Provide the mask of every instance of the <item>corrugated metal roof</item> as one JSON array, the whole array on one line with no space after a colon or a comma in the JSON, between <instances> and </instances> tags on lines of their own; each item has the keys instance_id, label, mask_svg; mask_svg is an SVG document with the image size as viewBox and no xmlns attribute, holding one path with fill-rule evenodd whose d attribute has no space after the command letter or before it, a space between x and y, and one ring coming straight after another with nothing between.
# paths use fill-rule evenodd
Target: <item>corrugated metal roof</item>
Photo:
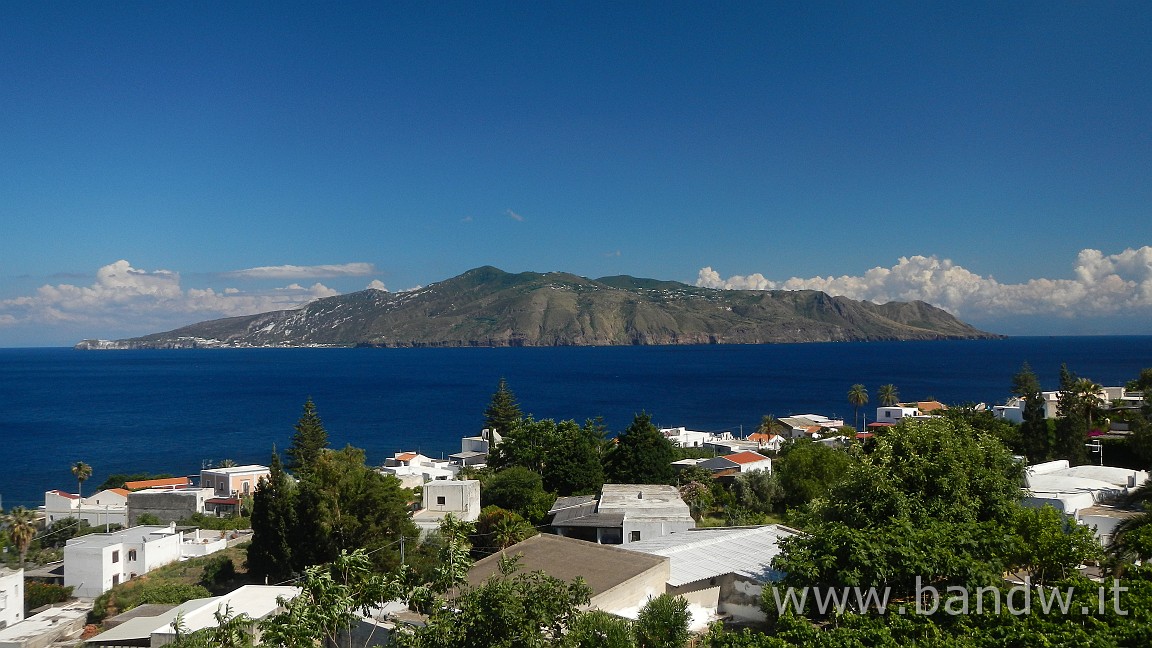
<instances>
[{"instance_id":1,"label":"corrugated metal roof","mask_svg":"<svg viewBox=\"0 0 1152 648\"><path fill-rule=\"evenodd\" d=\"M671 561L670 586L678 586L731 573L735 573L764 582L778 579L782 575L771 570L771 561L779 552L778 540L798 534L778 524L758 527L693 529L651 539L619 545L625 550L670 557Z\"/></svg>"}]
</instances>

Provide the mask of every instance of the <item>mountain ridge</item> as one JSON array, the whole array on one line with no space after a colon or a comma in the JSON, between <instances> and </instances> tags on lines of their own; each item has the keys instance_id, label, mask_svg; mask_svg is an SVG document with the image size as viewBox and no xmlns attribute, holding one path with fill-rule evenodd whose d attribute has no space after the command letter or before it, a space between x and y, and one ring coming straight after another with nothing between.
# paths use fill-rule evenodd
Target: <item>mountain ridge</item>
<instances>
[{"instance_id":1,"label":"mountain ridge","mask_svg":"<svg viewBox=\"0 0 1152 648\"><path fill-rule=\"evenodd\" d=\"M204 321L170 331L120 340L83 340L75 348L84 349L307 347L312 346L425 347L579 346L705 344L752 344L806 342L1003 338L970 326L940 309L921 301L880 304L832 296L819 291L783 291L715 290L676 282L619 275L593 279L562 272L509 273L492 266L483 266L412 291L395 293L372 289L319 299L295 309Z\"/></svg>"}]
</instances>

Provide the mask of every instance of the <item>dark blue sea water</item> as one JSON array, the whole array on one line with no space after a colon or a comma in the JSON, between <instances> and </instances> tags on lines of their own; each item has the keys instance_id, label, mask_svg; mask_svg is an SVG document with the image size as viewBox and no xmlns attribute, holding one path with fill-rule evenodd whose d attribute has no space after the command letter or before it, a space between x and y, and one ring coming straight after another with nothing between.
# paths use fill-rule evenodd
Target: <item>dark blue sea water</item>
<instances>
[{"instance_id":1,"label":"dark blue sea water","mask_svg":"<svg viewBox=\"0 0 1152 648\"><path fill-rule=\"evenodd\" d=\"M480 430L483 411L500 377L506 377L525 411L543 419L604 417L612 432L627 426L635 412L647 410L657 424L711 431L753 429L763 414L817 413L852 418L845 394L853 383L864 383L873 395L880 384L893 383L905 400L935 398L947 403L1004 401L1014 373L1028 360L1046 388L1055 388L1060 363L1104 385L1122 384L1152 364L1152 337L1136 337L1054 337L980 341L664 347L452 349L281 349L81 352L68 349L0 349L0 493L5 507L42 505L44 490L76 488L69 466L80 459L95 468L86 493L114 472L197 473L203 461L232 458L240 463L267 463L273 446L286 449L305 399L313 397L334 446L349 444L367 449L369 461L378 463L395 451L414 449L436 457L458 451L460 437Z\"/></svg>"}]
</instances>

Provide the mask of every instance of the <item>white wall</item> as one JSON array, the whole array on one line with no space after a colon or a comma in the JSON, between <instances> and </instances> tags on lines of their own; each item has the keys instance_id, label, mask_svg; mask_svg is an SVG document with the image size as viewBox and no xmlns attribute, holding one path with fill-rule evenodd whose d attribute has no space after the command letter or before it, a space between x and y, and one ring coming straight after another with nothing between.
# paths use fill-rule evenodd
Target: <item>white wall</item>
<instances>
[{"instance_id":1,"label":"white wall","mask_svg":"<svg viewBox=\"0 0 1152 648\"><path fill-rule=\"evenodd\" d=\"M466 521L473 521L478 518L480 511L480 482L476 480L452 480L448 481L433 481L426 484L423 491L423 508L431 511L442 512L449 512ZM443 497L443 503L439 502Z\"/></svg>"},{"instance_id":2,"label":"white wall","mask_svg":"<svg viewBox=\"0 0 1152 648\"><path fill-rule=\"evenodd\" d=\"M0 628L9 627L23 620L24 595L24 569L10 570L0 567Z\"/></svg>"},{"instance_id":3,"label":"white wall","mask_svg":"<svg viewBox=\"0 0 1152 648\"><path fill-rule=\"evenodd\" d=\"M169 527L140 526L108 534L93 534L70 539L64 549L64 584L75 588L73 593L79 597L95 597L110 589L116 584L129 580L133 575L140 576L158 567L174 562L180 558L182 534L170 532Z\"/></svg>"}]
</instances>

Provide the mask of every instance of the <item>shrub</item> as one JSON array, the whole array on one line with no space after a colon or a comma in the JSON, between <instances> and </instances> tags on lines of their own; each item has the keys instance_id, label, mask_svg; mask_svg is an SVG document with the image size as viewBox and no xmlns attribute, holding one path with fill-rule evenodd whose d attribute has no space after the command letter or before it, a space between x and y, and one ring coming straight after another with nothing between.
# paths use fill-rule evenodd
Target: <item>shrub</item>
<instances>
[{"instance_id":1,"label":"shrub","mask_svg":"<svg viewBox=\"0 0 1152 648\"><path fill-rule=\"evenodd\" d=\"M27 580L25 584L24 597L24 608L26 614L32 610L42 606L66 601L72 597L73 588L39 581Z\"/></svg>"},{"instance_id":2,"label":"shrub","mask_svg":"<svg viewBox=\"0 0 1152 648\"><path fill-rule=\"evenodd\" d=\"M230 556L226 555L218 555L211 558L204 566L200 581L202 585L208 588L233 580L236 575L235 566Z\"/></svg>"}]
</instances>

